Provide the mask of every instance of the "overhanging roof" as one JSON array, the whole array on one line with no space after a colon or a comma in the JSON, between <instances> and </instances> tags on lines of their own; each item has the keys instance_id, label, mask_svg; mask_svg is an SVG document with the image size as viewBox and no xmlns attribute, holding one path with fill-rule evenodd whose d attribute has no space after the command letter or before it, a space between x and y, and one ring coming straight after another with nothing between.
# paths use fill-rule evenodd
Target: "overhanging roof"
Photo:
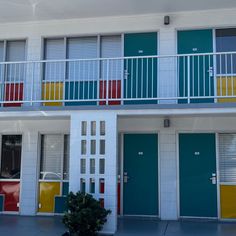
<instances>
[{"instance_id":1,"label":"overhanging roof","mask_svg":"<svg viewBox=\"0 0 236 236\"><path fill-rule=\"evenodd\" d=\"M134 15L138 14L161 13L202 10L228 8L236 8L236 0L0 0L0 23L7 22L17 22L46 20L50 20L78 18L87 18L107 16L113 16Z\"/></svg>"}]
</instances>

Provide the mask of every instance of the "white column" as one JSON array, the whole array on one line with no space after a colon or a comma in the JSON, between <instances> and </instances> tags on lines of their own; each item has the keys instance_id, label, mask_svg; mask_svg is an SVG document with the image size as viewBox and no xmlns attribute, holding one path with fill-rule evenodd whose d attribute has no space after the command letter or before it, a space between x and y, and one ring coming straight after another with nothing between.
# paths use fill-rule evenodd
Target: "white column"
<instances>
[{"instance_id":1,"label":"white column","mask_svg":"<svg viewBox=\"0 0 236 236\"><path fill-rule=\"evenodd\" d=\"M178 217L178 212L177 181L177 158L176 141L176 137L175 130L170 128L165 128L160 131L159 139L160 155L160 212L160 216L162 220L176 220Z\"/></svg>"},{"instance_id":2,"label":"white column","mask_svg":"<svg viewBox=\"0 0 236 236\"><path fill-rule=\"evenodd\" d=\"M159 78L158 76L159 83L158 81L159 87L159 93L160 97L164 98L167 97L175 97L177 94L177 62L175 57L170 58L170 57L166 58L161 58L159 61ZM159 32L159 55L175 55L176 53L176 30L170 26L166 26L166 27L161 28ZM159 102L163 104L172 103L170 104L176 103L176 100L163 100Z\"/></svg>"},{"instance_id":3,"label":"white column","mask_svg":"<svg viewBox=\"0 0 236 236\"><path fill-rule=\"evenodd\" d=\"M95 198L104 200L105 208L112 211L108 218L108 222L104 225L103 233L115 233L117 226L117 116L115 112L111 111L85 111L83 112L76 112L71 115L70 146L70 181L69 190L75 192L81 190L81 180L85 180L86 192L92 194ZM102 178L105 182L105 192L100 194L99 182ZM90 173L90 161L95 159L95 173ZM100 172L100 160L105 160L105 173ZM96 134L91 134L91 122L96 122ZM100 122L105 122L105 135L100 133ZM90 183L91 179L95 181L95 192L91 193L90 188ZM86 169L84 173L81 173L81 160L86 162ZM100 152L101 139L105 146L105 152L104 154ZM86 134L82 135L82 122L86 123ZM96 149L95 153L91 153L92 143L96 142ZM82 142L85 142L86 150L84 154L82 152Z\"/></svg>"},{"instance_id":4,"label":"white column","mask_svg":"<svg viewBox=\"0 0 236 236\"><path fill-rule=\"evenodd\" d=\"M42 64L40 63L27 63L26 66L26 76L24 82L24 99L27 101L33 100L37 100L41 99L41 84L42 86L41 80ZM33 35L28 38L27 43L27 60L30 61L37 61L41 59L42 51L42 41L40 36L36 35ZM28 103L27 103L23 105L25 106L29 106L32 104ZM39 106L41 104L37 103L39 104L34 103L33 105L35 106Z\"/></svg>"},{"instance_id":5,"label":"white column","mask_svg":"<svg viewBox=\"0 0 236 236\"><path fill-rule=\"evenodd\" d=\"M37 171L38 155L38 132L30 131L25 131L22 138L22 151L21 172L21 176L20 199L20 214L23 215L35 215L37 210L37 206L36 201L38 173Z\"/></svg>"}]
</instances>

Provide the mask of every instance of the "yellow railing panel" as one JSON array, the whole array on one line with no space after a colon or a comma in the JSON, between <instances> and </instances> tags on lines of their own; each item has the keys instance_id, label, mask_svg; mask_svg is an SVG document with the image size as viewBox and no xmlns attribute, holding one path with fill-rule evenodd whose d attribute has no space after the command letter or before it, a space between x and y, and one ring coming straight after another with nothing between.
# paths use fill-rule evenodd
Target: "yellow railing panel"
<instances>
[{"instance_id":1,"label":"yellow railing panel","mask_svg":"<svg viewBox=\"0 0 236 236\"><path fill-rule=\"evenodd\" d=\"M63 98L63 83L61 82L44 82L42 85L42 99L45 100L62 100ZM62 106L62 102L46 102L42 105L47 106Z\"/></svg>"},{"instance_id":2,"label":"yellow railing panel","mask_svg":"<svg viewBox=\"0 0 236 236\"><path fill-rule=\"evenodd\" d=\"M230 76L225 76L221 77L217 77L217 96L236 96L236 77ZM236 102L236 98L221 98L223 99L218 99L218 102L221 103L232 102Z\"/></svg>"}]
</instances>

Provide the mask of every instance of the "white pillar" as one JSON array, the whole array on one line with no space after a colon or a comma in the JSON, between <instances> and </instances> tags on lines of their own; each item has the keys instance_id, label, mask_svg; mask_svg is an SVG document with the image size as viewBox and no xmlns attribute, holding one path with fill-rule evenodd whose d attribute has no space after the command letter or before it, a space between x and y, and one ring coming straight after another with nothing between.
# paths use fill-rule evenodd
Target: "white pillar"
<instances>
[{"instance_id":1,"label":"white pillar","mask_svg":"<svg viewBox=\"0 0 236 236\"><path fill-rule=\"evenodd\" d=\"M177 93L177 61L175 57L170 58L170 57L166 58L163 58L159 59L159 77L158 75L159 93L160 97L164 98L165 97L176 97ZM175 55L176 53L176 30L170 26L167 26L160 29L159 38L159 55ZM176 100L161 100L160 103L162 104L173 103L171 104L176 103Z\"/></svg>"},{"instance_id":2,"label":"white pillar","mask_svg":"<svg viewBox=\"0 0 236 236\"><path fill-rule=\"evenodd\" d=\"M22 138L22 151L21 172L21 176L20 199L20 214L23 215L35 215L37 210L37 206L36 202L37 196L36 197L37 192L38 168L37 169L38 157L38 136L39 138L38 132L30 131L25 131Z\"/></svg>"},{"instance_id":3,"label":"white pillar","mask_svg":"<svg viewBox=\"0 0 236 236\"><path fill-rule=\"evenodd\" d=\"M105 233L115 233L117 226L117 116L115 112L111 111L82 111L80 112L76 112L71 115L70 142L70 181L69 190L75 192L81 190L81 180L85 180L86 192L91 194L98 199L104 199L105 209L109 209L113 212L108 216L108 221L105 225L103 231ZM104 194L100 193L99 182L103 178L105 182L105 190ZM90 193L90 181L92 178L95 182L95 193ZM95 173L90 173L90 161L95 159ZM91 134L91 122L96 122L96 135ZM100 173L100 161L105 160L105 173ZM100 133L100 122L105 122L105 135ZM84 173L81 173L81 160L86 162L86 169ZM100 142L105 143L105 153L100 153ZM86 134L82 135L82 123L86 124ZM91 153L91 148L95 141L96 150L95 154ZM86 147L86 153L82 154L82 142Z\"/></svg>"},{"instance_id":4,"label":"white pillar","mask_svg":"<svg viewBox=\"0 0 236 236\"><path fill-rule=\"evenodd\" d=\"M26 64L26 74L24 82L24 100L28 101L41 99L41 85L42 87L41 78L42 74L41 73L43 68L41 63L30 63L30 62ZM33 35L28 38L27 43L27 60L30 61L36 61L41 60L42 42L41 36L37 35ZM31 104L29 103L25 103L24 106L31 106ZM34 106L38 106L41 104L37 103L33 103Z\"/></svg>"},{"instance_id":5,"label":"white pillar","mask_svg":"<svg viewBox=\"0 0 236 236\"><path fill-rule=\"evenodd\" d=\"M176 138L176 134L174 129L169 128L165 128L160 131L159 139L160 155L160 216L162 220L176 220L178 217L178 206L177 183L177 161Z\"/></svg>"}]
</instances>

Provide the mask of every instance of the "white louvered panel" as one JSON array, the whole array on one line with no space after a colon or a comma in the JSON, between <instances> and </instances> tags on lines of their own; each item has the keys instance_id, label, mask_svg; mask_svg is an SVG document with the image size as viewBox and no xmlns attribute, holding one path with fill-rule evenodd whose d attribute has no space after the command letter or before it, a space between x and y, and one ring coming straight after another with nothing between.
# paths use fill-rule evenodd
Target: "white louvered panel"
<instances>
[{"instance_id":1,"label":"white louvered panel","mask_svg":"<svg viewBox=\"0 0 236 236\"><path fill-rule=\"evenodd\" d=\"M6 61L14 62L15 61L25 61L26 58L25 54L25 50L26 44L24 40L20 40L18 41L9 41L7 42L6 53ZM25 72L25 64L8 64L7 67L7 81L16 82L18 82L23 81Z\"/></svg>"},{"instance_id":2,"label":"white louvered panel","mask_svg":"<svg viewBox=\"0 0 236 236\"><path fill-rule=\"evenodd\" d=\"M51 135L44 135L43 141L42 160L43 161L41 167L41 175L43 179L52 179L50 180L56 179L60 179L62 170L61 168L62 164L63 148L62 148L64 144L63 135L53 135L49 134Z\"/></svg>"},{"instance_id":3,"label":"white louvered panel","mask_svg":"<svg viewBox=\"0 0 236 236\"><path fill-rule=\"evenodd\" d=\"M236 182L236 134L220 134L219 137L219 156L220 176L220 182L230 183L235 182Z\"/></svg>"},{"instance_id":4,"label":"white louvered panel","mask_svg":"<svg viewBox=\"0 0 236 236\"><path fill-rule=\"evenodd\" d=\"M104 58L112 58L121 57L122 55L122 51L121 36L117 35L119 36L105 36L101 37L101 57ZM102 61L101 76L101 77L104 81L107 77L107 73L109 75L109 80L117 80L121 79L121 75L122 75L121 71L122 65L122 61L119 59L115 59L117 60ZM109 73L106 72L109 68Z\"/></svg>"},{"instance_id":5,"label":"white louvered panel","mask_svg":"<svg viewBox=\"0 0 236 236\"><path fill-rule=\"evenodd\" d=\"M65 59L65 54L64 39L48 39L46 40L45 41L45 46L44 59L47 60L60 60ZM63 62L47 62L45 66L45 78L43 78L47 81L55 82L62 81L64 80L65 72L65 63Z\"/></svg>"},{"instance_id":6,"label":"white louvered panel","mask_svg":"<svg viewBox=\"0 0 236 236\"><path fill-rule=\"evenodd\" d=\"M70 38L68 39L67 50L67 58L70 59L93 59L97 58L98 54L97 49L97 37L81 37L79 38ZM81 81L96 80L98 76L98 62L93 60L88 60L86 61L81 61L69 62L68 65L68 79L71 81L76 81L80 80Z\"/></svg>"}]
</instances>

